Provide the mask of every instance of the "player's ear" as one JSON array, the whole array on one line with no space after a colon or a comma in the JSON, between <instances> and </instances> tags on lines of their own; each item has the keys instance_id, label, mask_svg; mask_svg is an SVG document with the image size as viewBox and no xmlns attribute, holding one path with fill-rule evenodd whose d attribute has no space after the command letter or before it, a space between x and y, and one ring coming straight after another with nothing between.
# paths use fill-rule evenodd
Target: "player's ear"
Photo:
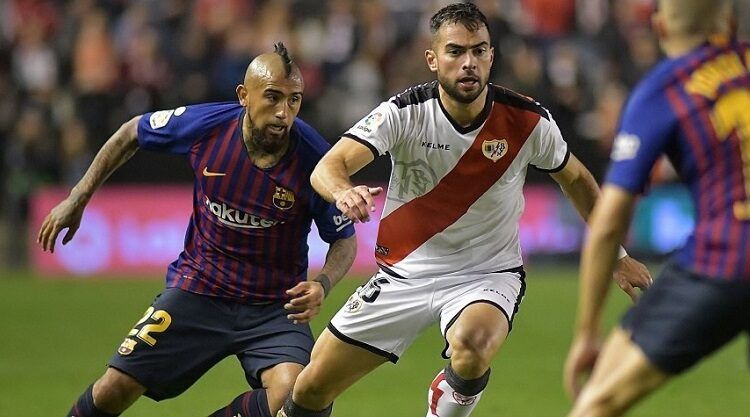
<instances>
[{"instance_id":1,"label":"player's ear","mask_svg":"<svg viewBox=\"0 0 750 417\"><path fill-rule=\"evenodd\" d=\"M664 39L667 34L667 30L662 12L658 10L652 14L651 19L651 24L654 31L659 39Z\"/></svg>"},{"instance_id":2,"label":"player's ear","mask_svg":"<svg viewBox=\"0 0 750 417\"><path fill-rule=\"evenodd\" d=\"M429 68L431 72L437 72L438 67L437 60L437 56L433 49L429 49L425 51L425 56L428 67Z\"/></svg>"},{"instance_id":3,"label":"player's ear","mask_svg":"<svg viewBox=\"0 0 750 417\"><path fill-rule=\"evenodd\" d=\"M242 84L239 84L236 88L236 92L239 102L243 107L247 105L247 91L246 87Z\"/></svg>"}]
</instances>

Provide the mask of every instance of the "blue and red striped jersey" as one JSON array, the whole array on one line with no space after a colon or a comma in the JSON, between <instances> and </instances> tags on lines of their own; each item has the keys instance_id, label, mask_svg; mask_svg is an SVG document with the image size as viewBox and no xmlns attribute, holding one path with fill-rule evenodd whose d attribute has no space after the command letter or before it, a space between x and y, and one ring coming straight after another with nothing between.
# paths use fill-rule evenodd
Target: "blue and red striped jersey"
<instances>
[{"instance_id":1,"label":"blue and red striped jersey","mask_svg":"<svg viewBox=\"0 0 750 417\"><path fill-rule=\"evenodd\" d=\"M611 157L612 162L606 181L634 193L642 192L647 184L650 171L659 155L666 154L691 192L696 214L696 227L684 246L675 255L676 261L684 267L711 278L750 281L750 70L750 44L735 40L717 39L699 46L686 55L661 62L634 90L624 110Z\"/></svg>"},{"instance_id":2,"label":"blue and red striped jersey","mask_svg":"<svg viewBox=\"0 0 750 417\"><path fill-rule=\"evenodd\" d=\"M353 225L334 206L321 198L311 187L309 177L315 165L329 148L328 144L313 128L297 118L290 130L290 145L287 152L275 166L267 169L257 168L250 159L243 140L242 125L245 109L237 103L209 103L143 114L138 127L139 146L149 150L186 154L194 172L193 211L186 234L184 250L168 268L167 287L177 287L190 292L243 301L272 301L284 299L286 290L307 279L308 257L307 238L314 220L323 240L329 243L354 235Z\"/></svg>"}]
</instances>

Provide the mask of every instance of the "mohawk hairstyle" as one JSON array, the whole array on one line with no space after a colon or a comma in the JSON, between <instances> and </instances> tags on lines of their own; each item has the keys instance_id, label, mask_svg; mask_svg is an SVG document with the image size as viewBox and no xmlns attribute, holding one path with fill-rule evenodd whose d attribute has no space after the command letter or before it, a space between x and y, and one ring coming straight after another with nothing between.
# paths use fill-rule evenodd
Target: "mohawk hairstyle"
<instances>
[{"instance_id":1,"label":"mohawk hairstyle","mask_svg":"<svg viewBox=\"0 0 750 417\"><path fill-rule=\"evenodd\" d=\"M479 30L482 25L489 29L488 22L484 14L480 11L478 7L472 3L456 3L445 6L432 16L430 20L430 31L434 36L443 24L452 23L462 23L466 29L473 32Z\"/></svg>"},{"instance_id":2,"label":"mohawk hairstyle","mask_svg":"<svg viewBox=\"0 0 750 417\"><path fill-rule=\"evenodd\" d=\"M284 66L287 77L291 74L292 66L293 61L289 54L289 53L283 42L279 42L274 45L274 52L279 55L282 59Z\"/></svg>"}]
</instances>

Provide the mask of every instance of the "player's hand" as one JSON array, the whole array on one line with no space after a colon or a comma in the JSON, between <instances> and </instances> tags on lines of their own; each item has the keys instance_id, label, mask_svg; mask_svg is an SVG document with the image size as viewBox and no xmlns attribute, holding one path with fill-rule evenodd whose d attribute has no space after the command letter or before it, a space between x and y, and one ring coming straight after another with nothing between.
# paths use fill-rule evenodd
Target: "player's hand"
<instances>
[{"instance_id":1,"label":"player's hand","mask_svg":"<svg viewBox=\"0 0 750 417\"><path fill-rule=\"evenodd\" d=\"M588 377L595 364L601 349L601 343L596 337L586 336L577 336L574 340L572 344L565 363L564 372L564 387L570 398L574 400L578 397L587 377Z\"/></svg>"},{"instance_id":2,"label":"player's hand","mask_svg":"<svg viewBox=\"0 0 750 417\"><path fill-rule=\"evenodd\" d=\"M647 289L653 282L651 275L647 268L641 263L628 256L626 256L617 261L613 275L619 287L630 296L631 300L635 303L638 299L640 295L636 288L643 290Z\"/></svg>"},{"instance_id":3,"label":"player's hand","mask_svg":"<svg viewBox=\"0 0 750 417\"><path fill-rule=\"evenodd\" d=\"M78 203L68 198L52 209L43 222L37 237L37 243L41 245L44 251L48 250L53 254L56 240L60 232L64 229L68 229L62 241L63 244L67 244L74 236L80 225L85 205Z\"/></svg>"},{"instance_id":4,"label":"player's hand","mask_svg":"<svg viewBox=\"0 0 750 417\"><path fill-rule=\"evenodd\" d=\"M374 197L383 191L383 187L370 187L363 185L355 187L338 192L333 193L336 206L340 211L355 223L362 222L368 222L370 219L370 213L375 210Z\"/></svg>"},{"instance_id":5,"label":"player's hand","mask_svg":"<svg viewBox=\"0 0 750 417\"><path fill-rule=\"evenodd\" d=\"M283 307L291 313L286 317L294 322L294 324L310 322L319 312L320 308L325 296L323 287L321 283L316 281L304 281L299 283L294 287L286 291L286 294L292 298Z\"/></svg>"}]
</instances>

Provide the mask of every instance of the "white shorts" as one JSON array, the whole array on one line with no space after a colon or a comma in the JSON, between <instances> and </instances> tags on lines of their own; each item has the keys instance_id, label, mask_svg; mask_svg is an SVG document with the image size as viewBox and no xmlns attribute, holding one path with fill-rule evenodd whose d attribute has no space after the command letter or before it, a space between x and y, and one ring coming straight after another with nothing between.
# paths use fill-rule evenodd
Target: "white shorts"
<instances>
[{"instance_id":1,"label":"white shorts","mask_svg":"<svg viewBox=\"0 0 750 417\"><path fill-rule=\"evenodd\" d=\"M525 292L524 271L521 267L510 270L492 273L436 278L406 279L396 278L379 270L365 285L359 287L332 319L328 328L334 335L343 341L363 348L382 356L395 363L422 331L439 320L441 332L444 336L464 308L473 303L485 302L495 306L505 315L511 325ZM448 343L443 353L444 358L449 358Z\"/></svg>"}]
</instances>

